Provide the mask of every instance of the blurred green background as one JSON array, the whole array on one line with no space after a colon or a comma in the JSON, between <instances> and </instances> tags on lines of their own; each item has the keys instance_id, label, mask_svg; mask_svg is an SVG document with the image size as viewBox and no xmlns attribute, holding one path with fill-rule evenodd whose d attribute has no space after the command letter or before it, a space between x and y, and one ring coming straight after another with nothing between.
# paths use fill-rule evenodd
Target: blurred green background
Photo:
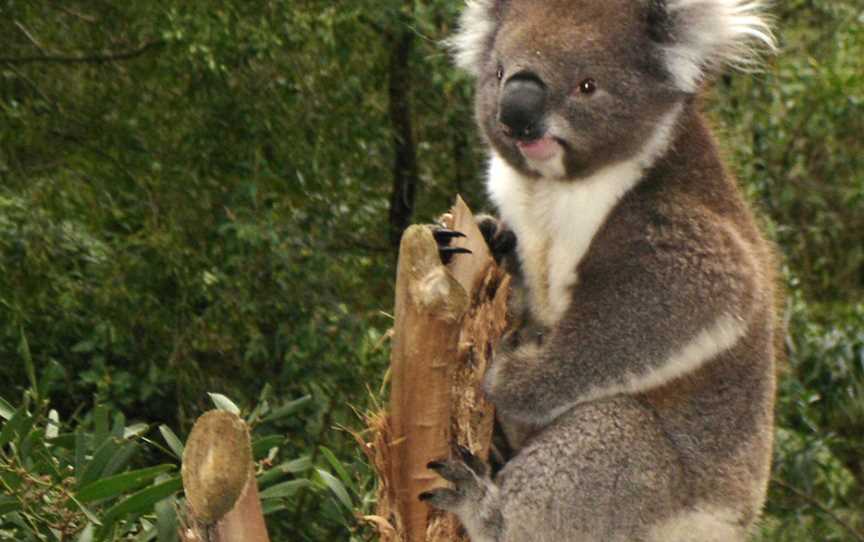
<instances>
[{"instance_id":1,"label":"blurred green background","mask_svg":"<svg viewBox=\"0 0 864 542\"><path fill-rule=\"evenodd\" d=\"M484 152L472 121L470 80L454 69L440 42L452 32L461 0L142 2L4 0L0 6L0 432L0 540L177 540L173 530L177 454L193 420L212 404L207 391L230 396L255 427L259 472L273 540L372 540L374 534L354 513L373 511L374 478L348 429L364 426L357 413L383 402L397 238L408 222L429 222L461 192L475 209L489 208L482 187ZM759 541L864 541L864 8L859 0L787 0L774 7L781 52L761 74L724 76L704 100L728 157L782 253L787 294L787 354L780 387L774 478Z\"/></svg>"}]
</instances>

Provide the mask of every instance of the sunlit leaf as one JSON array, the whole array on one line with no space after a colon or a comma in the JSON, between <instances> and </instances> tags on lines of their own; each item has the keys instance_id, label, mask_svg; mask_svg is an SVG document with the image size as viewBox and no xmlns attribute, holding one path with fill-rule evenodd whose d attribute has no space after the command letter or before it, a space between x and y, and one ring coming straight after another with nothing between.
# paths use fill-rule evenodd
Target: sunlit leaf
<instances>
[{"instance_id":1,"label":"sunlit leaf","mask_svg":"<svg viewBox=\"0 0 864 542\"><path fill-rule=\"evenodd\" d=\"M164 424L159 426L159 430L162 436L169 448L178 459L182 459L184 451L184 445L171 428Z\"/></svg>"},{"instance_id":2,"label":"sunlit leaf","mask_svg":"<svg viewBox=\"0 0 864 542\"><path fill-rule=\"evenodd\" d=\"M352 501L343 483L337 478L333 476L328 472L318 468L315 469L315 470L321 481L329 488L348 511L352 511L353 507Z\"/></svg>"},{"instance_id":3,"label":"sunlit leaf","mask_svg":"<svg viewBox=\"0 0 864 542\"><path fill-rule=\"evenodd\" d=\"M231 413L239 416L241 411L239 407L227 397L225 395L216 393L208 393L208 394L216 407L221 410L224 410Z\"/></svg>"}]
</instances>

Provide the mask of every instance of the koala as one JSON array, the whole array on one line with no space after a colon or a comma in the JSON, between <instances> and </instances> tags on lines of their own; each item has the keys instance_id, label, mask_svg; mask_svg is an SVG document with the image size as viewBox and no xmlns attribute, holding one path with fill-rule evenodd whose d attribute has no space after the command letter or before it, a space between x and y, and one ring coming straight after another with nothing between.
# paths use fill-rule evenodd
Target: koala
<instances>
[{"instance_id":1,"label":"koala","mask_svg":"<svg viewBox=\"0 0 864 542\"><path fill-rule=\"evenodd\" d=\"M483 384L515 453L497 473L467 452L428 465L452 485L419 496L433 506L457 514L473 542L696 542L744 541L758 518L765 499L771 461L777 327L774 252L731 174L699 109L700 90L724 67L751 67L776 46L761 0L469 0L452 43L458 64L476 78L476 120L490 147L487 189L500 217L490 239L515 238L507 255L515 270L518 319L526 332L499 346Z\"/></svg>"}]
</instances>

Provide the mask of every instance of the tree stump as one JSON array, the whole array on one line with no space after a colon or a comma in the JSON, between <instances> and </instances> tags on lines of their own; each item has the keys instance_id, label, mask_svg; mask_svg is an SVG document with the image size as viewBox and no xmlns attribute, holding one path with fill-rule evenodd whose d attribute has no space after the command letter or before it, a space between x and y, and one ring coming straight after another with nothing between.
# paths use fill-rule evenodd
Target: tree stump
<instances>
[{"instance_id":1,"label":"tree stump","mask_svg":"<svg viewBox=\"0 0 864 542\"><path fill-rule=\"evenodd\" d=\"M452 245L470 249L473 254L456 256L449 266L442 265L431 230L425 226L413 226L406 231L401 242L397 275L395 320L390 370L391 390L388 412L369 416L374 438L363 447L380 476L377 515L364 518L376 525L382 541L417 542L447 542L466 540L453 516L436 511L418 500L418 495L445 483L426 467L428 462L450 456L456 444L464 446L483 459L488 459L494 421L494 408L483 396L480 385L495 344L506 329L510 278L495 263L469 209L459 197L450 215L446 215L447 226L466 234L467 238L454 240Z\"/></svg>"},{"instance_id":2,"label":"tree stump","mask_svg":"<svg viewBox=\"0 0 864 542\"><path fill-rule=\"evenodd\" d=\"M236 415L225 411L210 411L201 416L193 427L184 449L182 464L182 478L188 505L188 525L181 529L180 537L183 542L269 542L258 493L248 425Z\"/></svg>"}]
</instances>

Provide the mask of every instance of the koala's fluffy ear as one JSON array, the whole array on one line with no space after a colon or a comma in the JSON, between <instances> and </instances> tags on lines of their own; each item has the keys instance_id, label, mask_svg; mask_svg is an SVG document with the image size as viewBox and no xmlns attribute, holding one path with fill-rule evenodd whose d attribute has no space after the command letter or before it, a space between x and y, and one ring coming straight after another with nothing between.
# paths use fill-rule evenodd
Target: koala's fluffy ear
<instances>
[{"instance_id":1,"label":"koala's fluffy ear","mask_svg":"<svg viewBox=\"0 0 864 542\"><path fill-rule=\"evenodd\" d=\"M458 31L446 43L453 53L458 66L477 76L480 72L483 62L491 47L491 43L494 38L502 4L505 0L467 0L467 4L460 18Z\"/></svg>"},{"instance_id":2,"label":"koala's fluffy ear","mask_svg":"<svg viewBox=\"0 0 864 542\"><path fill-rule=\"evenodd\" d=\"M650 0L649 22L652 37L659 42L667 68L678 88L686 92L695 92L707 75L714 73L726 66L747 70L758 67L762 52L775 52L776 42L765 13L766 3L762 0Z\"/></svg>"}]
</instances>

